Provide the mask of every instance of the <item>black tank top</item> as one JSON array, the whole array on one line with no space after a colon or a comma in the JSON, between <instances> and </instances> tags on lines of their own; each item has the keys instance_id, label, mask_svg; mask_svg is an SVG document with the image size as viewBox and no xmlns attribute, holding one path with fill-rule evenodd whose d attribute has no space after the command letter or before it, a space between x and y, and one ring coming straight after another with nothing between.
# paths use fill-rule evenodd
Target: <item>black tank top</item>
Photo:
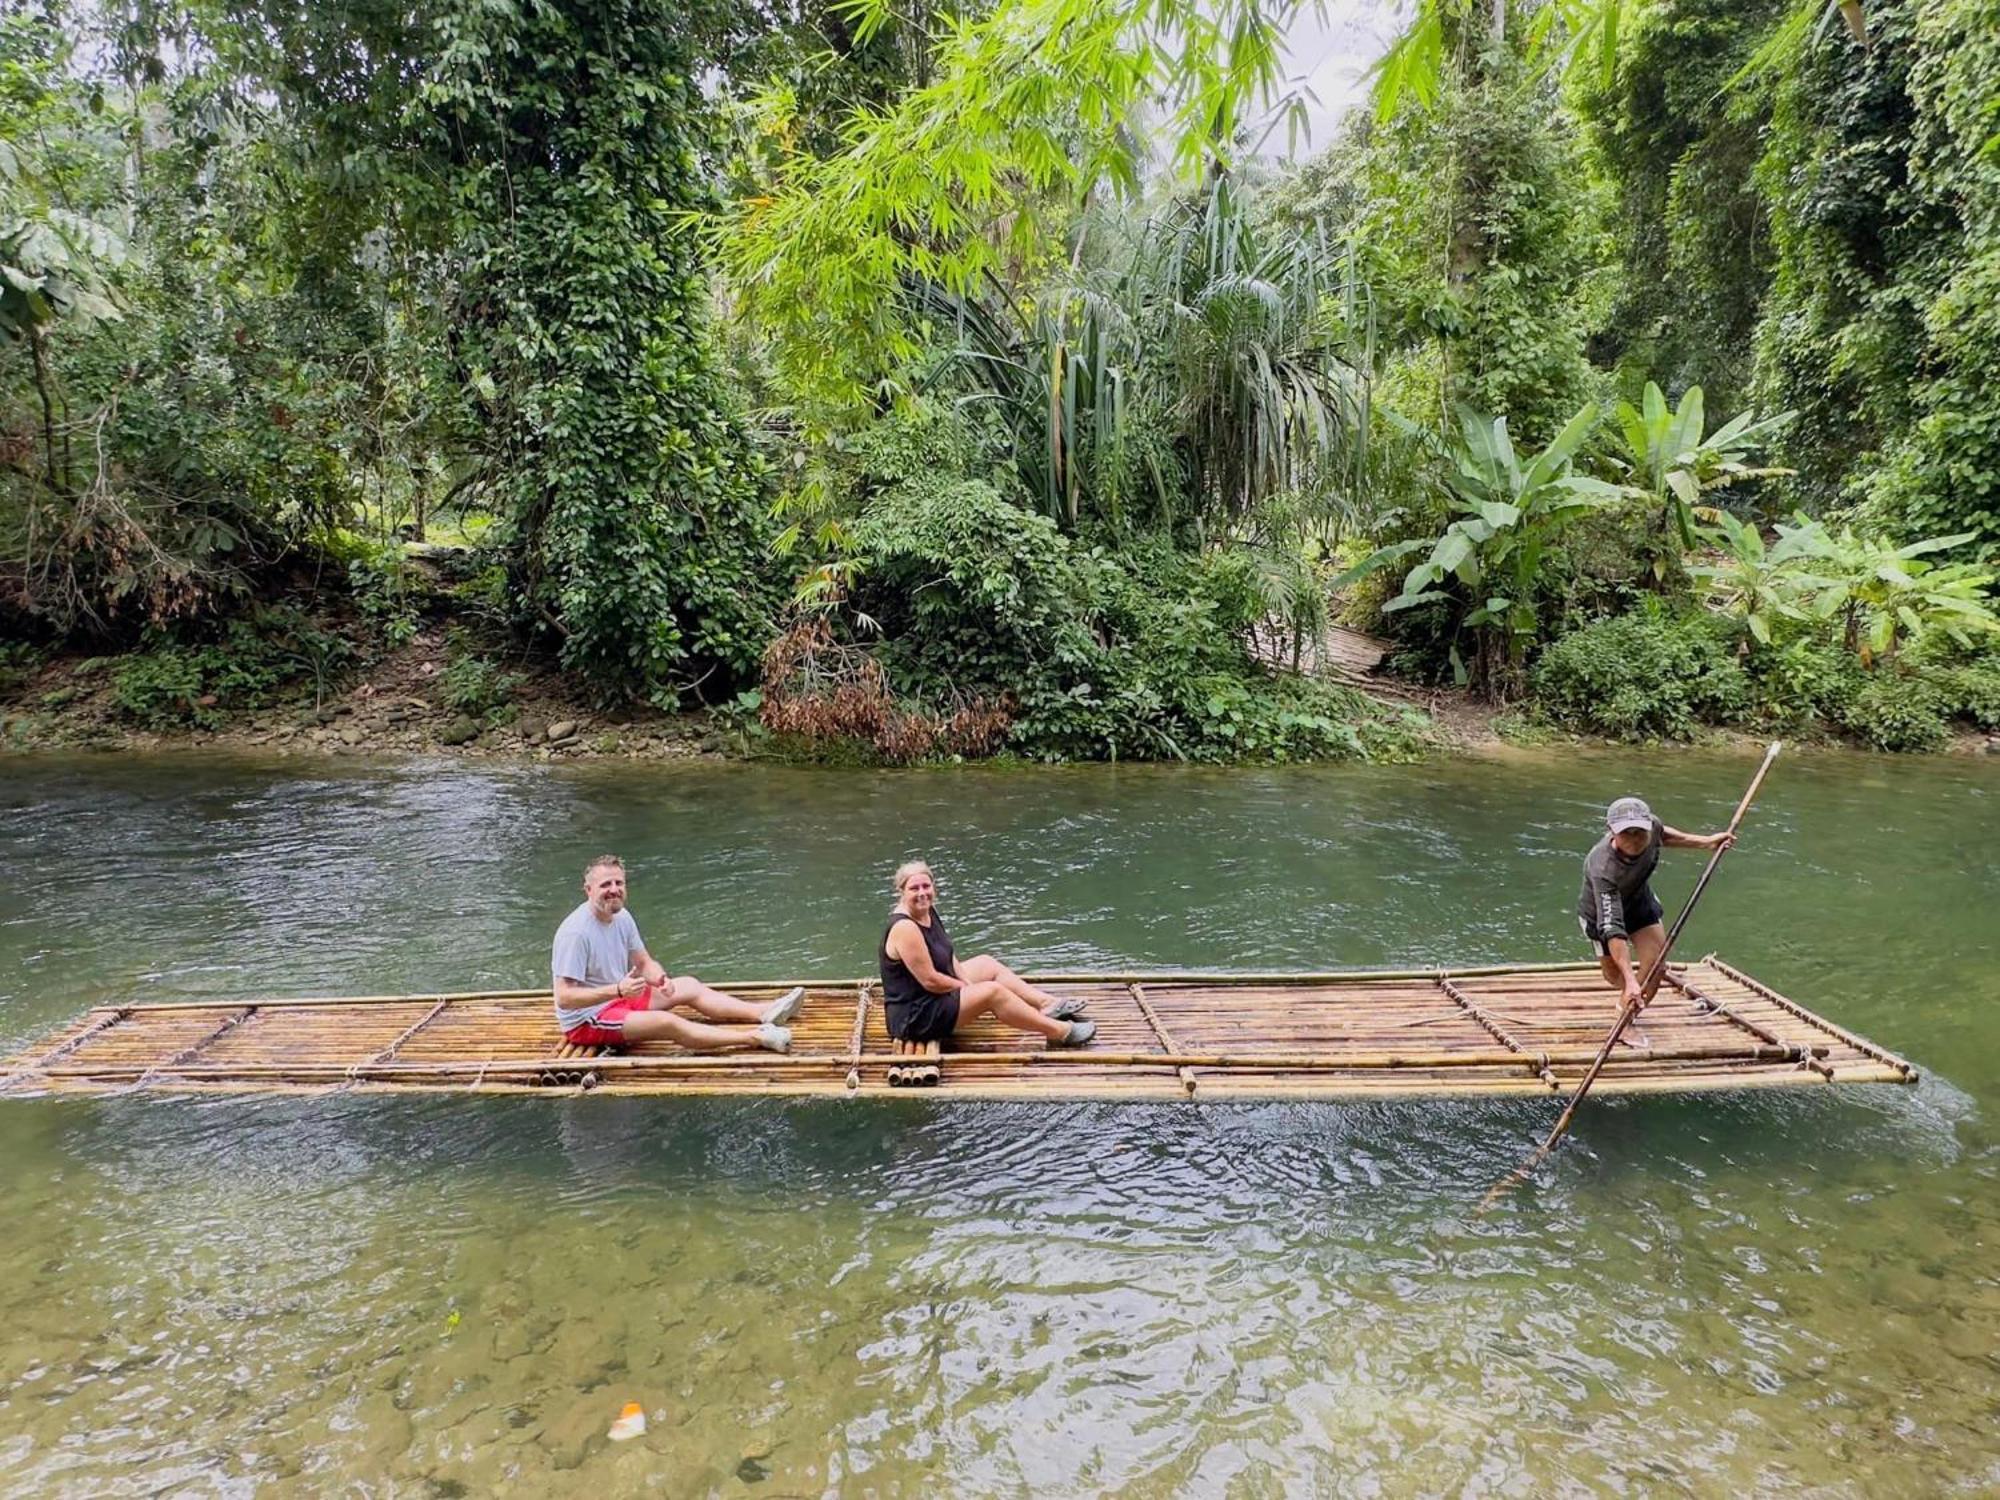
<instances>
[{"instance_id":1,"label":"black tank top","mask_svg":"<svg viewBox=\"0 0 2000 1500\"><path fill-rule=\"evenodd\" d=\"M897 912L885 929L878 950L885 1003L892 1006L907 1006L929 998L932 994L917 979L900 959L893 956L887 946L888 936L899 922L916 920L905 913ZM939 973L949 976L954 973L954 949L941 918L933 911L929 928L916 924L922 935L932 963Z\"/></svg>"}]
</instances>

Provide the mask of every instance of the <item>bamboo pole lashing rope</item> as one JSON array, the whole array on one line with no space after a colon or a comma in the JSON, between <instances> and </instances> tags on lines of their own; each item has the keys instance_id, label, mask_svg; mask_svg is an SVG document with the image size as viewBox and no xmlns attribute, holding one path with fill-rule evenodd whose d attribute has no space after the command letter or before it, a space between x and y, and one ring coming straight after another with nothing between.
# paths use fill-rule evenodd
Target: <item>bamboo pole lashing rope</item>
<instances>
[{"instance_id":1,"label":"bamboo pole lashing rope","mask_svg":"<svg viewBox=\"0 0 2000 1500\"><path fill-rule=\"evenodd\" d=\"M1802 1065L1819 1073L1830 1082L1833 1077L1833 1068L1813 1056L1809 1048L1788 1042L1768 1028L1751 1020L1694 984L1684 976L1668 975L1667 982L1712 1013L1719 1015L1770 1045L1792 1047Z\"/></svg>"},{"instance_id":2,"label":"bamboo pole lashing rope","mask_svg":"<svg viewBox=\"0 0 2000 1500\"><path fill-rule=\"evenodd\" d=\"M371 1063L387 1062L408 1041L432 1022L444 1009L448 1002L439 998L422 1017L408 1027L383 1049L370 1059Z\"/></svg>"},{"instance_id":3,"label":"bamboo pole lashing rope","mask_svg":"<svg viewBox=\"0 0 2000 1500\"><path fill-rule=\"evenodd\" d=\"M252 1004L243 1007L199 1039L164 1061L153 1064L141 1072L129 1089L117 1092L130 1092L143 1089L151 1078L167 1072L196 1055L204 1048L250 1018L259 1008Z\"/></svg>"},{"instance_id":4,"label":"bamboo pole lashing rope","mask_svg":"<svg viewBox=\"0 0 2000 1500\"><path fill-rule=\"evenodd\" d=\"M0 1094L5 1092L39 1072L53 1062L77 1050L86 1042L98 1036L130 1015L131 1007L118 1007L91 1023L76 1035L57 1045L35 1060L13 1068L0 1078Z\"/></svg>"},{"instance_id":5,"label":"bamboo pole lashing rope","mask_svg":"<svg viewBox=\"0 0 2000 1500\"><path fill-rule=\"evenodd\" d=\"M1476 1002L1459 988L1452 978L1441 971L1437 977L1437 984L1448 997L1512 1052L1531 1062L1537 1075L1552 1091L1559 1087L1551 1068L1549 1052L1530 1054L1522 1043L1512 1036Z\"/></svg>"}]
</instances>

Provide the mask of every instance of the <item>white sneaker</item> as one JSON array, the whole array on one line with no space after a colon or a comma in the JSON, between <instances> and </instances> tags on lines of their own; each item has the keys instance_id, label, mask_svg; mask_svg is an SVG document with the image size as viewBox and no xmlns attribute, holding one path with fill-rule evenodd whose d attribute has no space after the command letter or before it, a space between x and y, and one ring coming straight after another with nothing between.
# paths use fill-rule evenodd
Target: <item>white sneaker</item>
<instances>
[{"instance_id":1,"label":"white sneaker","mask_svg":"<svg viewBox=\"0 0 2000 1500\"><path fill-rule=\"evenodd\" d=\"M759 1045L774 1052L785 1053L789 1051L792 1039L790 1029L784 1026L766 1022L757 1027L755 1038Z\"/></svg>"},{"instance_id":2,"label":"white sneaker","mask_svg":"<svg viewBox=\"0 0 2000 1500\"><path fill-rule=\"evenodd\" d=\"M760 1018L764 1024L781 1026L793 1020L801 1007L805 992L804 986L797 986L769 1004L763 1011Z\"/></svg>"}]
</instances>

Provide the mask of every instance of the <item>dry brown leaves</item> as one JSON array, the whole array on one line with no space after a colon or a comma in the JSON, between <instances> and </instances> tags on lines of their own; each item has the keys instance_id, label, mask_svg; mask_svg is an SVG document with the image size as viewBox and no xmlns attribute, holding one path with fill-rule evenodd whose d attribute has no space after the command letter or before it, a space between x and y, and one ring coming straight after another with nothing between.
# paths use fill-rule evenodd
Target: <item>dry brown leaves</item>
<instances>
[{"instance_id":1,"label":"dry brown leaves","mask_svg":"<svg viewBox=\"0 0 2000 1500\"><path fill-rule=\"evenodd\" d=\"M903 764L949 755L981 756L999 747L1012 720L1006 701L972 696L941 713L898 699L881 666L864 648L835 640L827 615L818 612L799 619L772 642L763 656L761 722L771 731L816 741L848 740L867 745L887 762Z\"/></svg>"}]
</instances>

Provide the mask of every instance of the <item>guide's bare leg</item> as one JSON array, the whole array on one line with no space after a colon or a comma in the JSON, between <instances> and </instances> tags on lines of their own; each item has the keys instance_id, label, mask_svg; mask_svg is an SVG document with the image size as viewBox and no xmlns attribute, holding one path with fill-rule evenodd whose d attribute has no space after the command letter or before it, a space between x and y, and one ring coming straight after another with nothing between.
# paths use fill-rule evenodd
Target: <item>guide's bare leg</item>
<instances>
[{"instance_id":1,"label":"guide's bare leg","mask_svg":"<svg viewBox=\"0 0 2000 1500\"><path fill-rule=\"evenodd\" d=\"M1665 946L1665 931L1662 924L1655 923L1629 934L1629 959L1633 975L1643 983ZM1600 956L1600 969L1606 983L1611 987L1623 991L1623 978L1615 960L1608 956ZM1644 1000L1650 1002L1665 976L1663 971L1643 993Z\"/></svg>"},{"instance_id":2,"label":"guide's bare leg","mask_svg":"<svg viewBox=\"0 0 2000 1500\"><path fill-rule=\"evenodd\" d=\"M1631 933L1628 938L1629 951L1628 956L1634 976L1643 984L1665 946L1665 929L1657 922ZM1622 993L1624 981L1615 960L1608 956L1600 957L1600 969L1608 985ZM1650 1003L1664 977L1664 970L1642 989L1642 1005ZM1636 1046L1650 1046L1645 1036L1638 1028L1636 1016L1628 1028Z\"/></svg>"}]
</instances>

